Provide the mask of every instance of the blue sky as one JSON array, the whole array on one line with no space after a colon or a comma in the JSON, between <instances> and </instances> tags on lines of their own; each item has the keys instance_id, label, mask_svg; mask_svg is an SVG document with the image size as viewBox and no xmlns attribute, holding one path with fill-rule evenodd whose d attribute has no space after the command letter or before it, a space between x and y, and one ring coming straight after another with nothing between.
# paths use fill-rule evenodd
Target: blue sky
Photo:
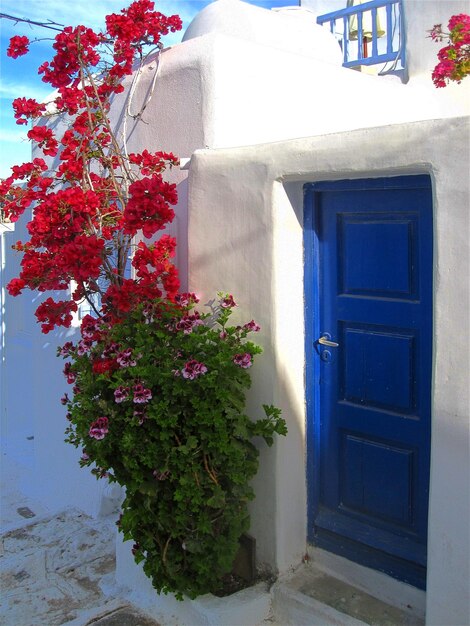
<instances>
[{"instance_id":1,"label":"blue sky","mask_svg":"<svg viewBox=\"0 0 470 626\"><path fill-rule=\"evenodd\" d=\"M1 49L0 56L0 178L8 176L12 165L19 164L30 160L30 145L26 138L28 127L16 125L11 106L12 100L17 97L35 98L40 101L50 93L51 87L42 82L36 71L42 62L51 58L54 31L1 19L0 44ZM129 4L130 0L42 0L1 0L1 12L18 17L43 22L51 20L65 26L81 24L97 29L104 27L104 15L111 13L116 13ZM166 45L176 44L181 40L182 34L196 14L214 0L156 0L155 8L166 15L179 14L183 21L183 30L164 39ZM30 54L12 60L5 54L12 35L26 35L30 40L41 39L30 47ZM269 8L299 4L298 0L245 0L252 4L265 8Z\"/></svg>"}]
</instances>

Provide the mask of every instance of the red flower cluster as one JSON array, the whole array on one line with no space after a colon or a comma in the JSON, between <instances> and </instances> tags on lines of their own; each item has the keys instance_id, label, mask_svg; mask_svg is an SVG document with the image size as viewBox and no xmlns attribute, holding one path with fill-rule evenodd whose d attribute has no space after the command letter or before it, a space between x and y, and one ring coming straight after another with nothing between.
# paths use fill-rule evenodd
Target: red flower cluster
<instances>
[{"instance_id":1,"label":"red flower cluster","mask_svg":"<svg viewBox=\"0 0 470 626\"><path fill-rule=\"evenodd\" d=\"M42 332L47 333L55 328L55 326L59 326L70 327L73 318L72 313L77 311L78 308L75 302L71 301L62 301L56 302L51 298L49 298L38 307L35 314L39 323L41 323Z\"/></svg>"},{"instance_id":2,"label":"red flower cluster","mask_svg":"<svg viewBox=\"0 0 470 626\"><path fill-rule=\"evenodd\" d=\"M24 36L15 36L10 39L10 44L7 50L7 56L14 58L24 55L29 51L28 45L30 44L28 37Z\"/></svg>"},{"instance_id":3,"label":"red flower cluster","mask_svg":"<svg viewBox=\"0 0 470 626\"><path fill-rule=\"evenodd\" d=\"M166 17L160 13L154 11L154 2L147 0L136 0L126 9L122 9L120 14L113 14L106 16L107 33L116 40L114 58L117 63L121 63L127 72L126 64L131 56L133 48L137 48L141 52L143 44L157 45L160 41L161 36L181 29L182 25L181 19L176 15Z\"/></svg>"},{"instance_id":4,"label":"red flower cluster","mask_svg":"<svg viewBox=\"0 0 470 626\"><path fill-rule=\"evenodd\" d=\"M437 87L446 87L451 80L460 83L470 72L470 15L464 14L459 14L451 17L448 23L449 32L444 32L440 24L434 26L430 33L430 37L435 41L441 42L444 38L448 38L448 45L442 48L438 53L439 62L434 69L432 75L433 84Z\"/></svg>"},{"instance_id":5,"label":"red flower cluster","mask_svg":"<svg viewBox=\"0 0 470 626\"><path fill-rule=\"evenodd\" d=\"M37 125L32 128L27 134L28 138L38 143L42 150L45 155L56 156L58 149L58 143L54 136L53 131L49 128L43 125Z\"/></svg>"},{"instance_id":6,"label":"red flower cluster","mask_svg":"<svg viewBox=\"0 0 470 626\"><path fill-rule=\"evenodd\" d=\"M145 150L141 154L129 153L129 159L130 163L137 164L140 168L141 174L147 176L164 171L168 166L175 165L179 165L179 159L171 153L159 152L152 154Z\"/></svg>"},{"instance_id":7,"label":"red flower cluster","mask_svg":"<svg viewBox=\"0 0 470 626\"><path fill-rule=\"evenodd\" d=\"M46 334L56 326L69 326L81 299L100 295L102 304L101 314L113 322L140 303L164 295L173 300L179 288L178 273L172 262L176 241L167 235L149 245L142 242L135 248L134 236L152 237L175 218L171 206L177 203L176 186L164 180L164 170L179 163L172 153L144 151L127 155L114 136L108 115L112 97L123 90L121 78L131 74L135 58L142 55L145 46L161 46L160 37L182 27L178 16L166 17L154 10L154 3L149 0L136 0L120 13L106 16L106 31L98 33L84 26L66 27L55 37L53 58L38 68L43 80L59 91L53 106L69 125L61 136L45 118L28 130L28 138L38 144L44 155L58 159L51 170L42 157L12 168L11 176L0 182L0 201L4 214L14 221L34 206L34 212L28 225L29 241L14 246L22 255L20 276L11 280L7 287L10 295L18 295L26 288L43 292L69 289L72 281L75 286L72 298L56 301L50 297L38 307L36 316ZM32 99L18 98L12 104L18 125L43 117L47 106ZM11 39L7 54L14 58L28 52L28 37L15 36ZM117 364L112 357L94 364L94 369L106 372ZM135 269L135 278L127 278L125 272L129 256ZM109 48L114 61L109 65Z\"/></svg>"},{"instance_id":8,"label":"red flower cluster","mask_svg":"<svg viewBox=\"0 0 470 626\"><path fill-rule=\"evenodd\" d=\"M176 185L164 182L160 174L155 174L152 178L147 177L132 183L129 188L130 197L123 214L124 218L123 227L124 233L134 236L141 229L144 236L150 238L158 231L164 229L166 225L174 219L174 211L168 206L176 204L177 200Z\"/></svg>"},{"instance_id":9,"label":"red flower cluster","mask_svg":"<svg viewBox=\"0 0 470 626\"><path fill-rule=\"evenodd\" d=\"M42 104L31 98L26 98L25 97L14 99L12 104L14 111L14 116L17 120L16 124L27 124L28 122L27 118L34 119L41 116L46 111L46 105Z\"/></svg>"}]
</instances>

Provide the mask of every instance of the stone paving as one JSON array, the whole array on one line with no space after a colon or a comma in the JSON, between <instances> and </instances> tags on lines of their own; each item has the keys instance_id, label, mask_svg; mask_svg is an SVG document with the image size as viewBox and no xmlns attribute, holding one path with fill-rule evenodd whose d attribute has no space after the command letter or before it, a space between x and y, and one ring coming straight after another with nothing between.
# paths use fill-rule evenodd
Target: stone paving
<instances>
[{"instance_id":1,"label":"stone paving","mask_svg":"<svg viewBox=\"0 0 470 626\"><path fill-rule=\"evenodd\" d=\"M55 626L67 624L75 626L91 624L102 626L156 626L156 622L141 615L123 600L103 593L102 586L108 580L113 578L115 566L115 530L111 521L93 520L77 510L69 510L64 513L34 522L3 534L2 539L3 554L0 558L1 622L4 626Z\"/></svg>"},{"instance_id":2,"label":"stone paving","mask_svg":"<svg viewBox=\"0 0 470 626\"><path fill-rule=\"evenodd\" d=\"M53 516L39 503L25 496L20 489L22 472L29 469L13 462L2 451L1 464L1 511L0 560L0 623L4 626L125 626L158 626L157 622L145 616L124 598L119 596L114 582L115 560L115 526L113 517L93 519L78 510L71 509Z\"/></svg>"}]
</instances>

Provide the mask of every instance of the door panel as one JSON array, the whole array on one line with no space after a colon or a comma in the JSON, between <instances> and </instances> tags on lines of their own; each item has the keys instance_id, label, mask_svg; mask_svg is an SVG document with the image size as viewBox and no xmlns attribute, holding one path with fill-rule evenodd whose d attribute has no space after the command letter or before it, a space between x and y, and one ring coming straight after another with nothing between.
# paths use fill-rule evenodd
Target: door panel
<instances>
[{"instance_id":1,"label":"door panel","mask_svg":"<svg viewBox=\"0 0 470 626\"><path fill-rule=\"evenodd\" d=\"M318 183L306 186L305 236L307 324L307 377L310 509L309 513L310 539L317 544L380 569L422 587L425 579L429 469L432 324L432 199L429 179L426 175L394 178ZM322 335L333 345L317 342Z\"/></svg>"}]
</instances>

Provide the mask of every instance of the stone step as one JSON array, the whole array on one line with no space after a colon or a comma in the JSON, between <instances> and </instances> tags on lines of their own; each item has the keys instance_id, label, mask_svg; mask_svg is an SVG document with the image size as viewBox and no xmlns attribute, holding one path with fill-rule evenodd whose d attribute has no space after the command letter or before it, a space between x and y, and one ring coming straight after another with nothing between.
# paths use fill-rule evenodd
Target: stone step
<instances>
[{"instance_id":1,"label":"stone step","mask_svg":"<svg viewBox=\"0 0 470 626\"><path fill-rule=\"evenodd\" d=\"M272 590L273 603L272 607L274 619L286 626L362 626L366 625L377 626L424 626L424 620L408 611L385 602L356 587L329 574L314 566L304 565L288 578L277 582Z\"/></svg>"}]
</instances>

